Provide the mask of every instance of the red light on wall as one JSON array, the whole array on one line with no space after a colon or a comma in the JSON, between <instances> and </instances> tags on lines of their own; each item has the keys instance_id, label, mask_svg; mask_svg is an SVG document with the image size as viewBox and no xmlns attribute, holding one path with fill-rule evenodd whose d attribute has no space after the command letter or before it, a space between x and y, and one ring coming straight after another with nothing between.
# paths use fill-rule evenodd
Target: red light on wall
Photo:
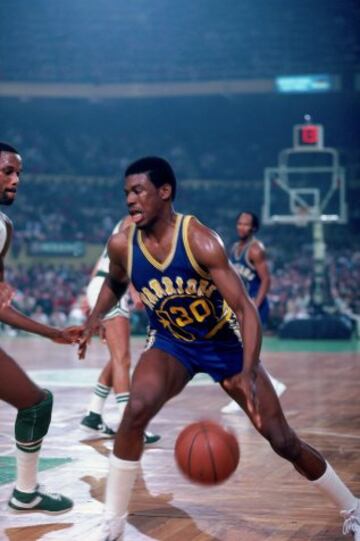
<instances>
[{"instance_id":1,"label":"red light on wall","mask_svg":"<svg viewBox=\"0 0 360 541\"><path fill-rule=\"evenodd\" d=\"M308 125L301 128L301 140L302 144L310 145L314 145L318 143L319 141L319 131L317 126L313 125Z\"/></svg>"}]
</instances>

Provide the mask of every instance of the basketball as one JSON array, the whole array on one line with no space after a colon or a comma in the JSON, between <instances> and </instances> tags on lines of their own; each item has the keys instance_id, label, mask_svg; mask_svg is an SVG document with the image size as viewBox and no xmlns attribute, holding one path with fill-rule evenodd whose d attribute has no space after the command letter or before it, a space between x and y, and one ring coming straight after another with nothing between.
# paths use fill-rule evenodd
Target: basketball
<instances>
[{"instance_id":1,"label":"basketball","mask_svg":"<svg viewBox=\"0 0 360 541\"><path fill-rule=\"evenodd\" d=\"M237 467L239 462L240 454L239 446L236 438L233 432L212 421L206 420L202 420L191 424L183 429L176 440L175 449L175 456L178 467L185 476L194 482L206 485L213 485L221 483L230 477Z\"/></svg>"}]
</instances>

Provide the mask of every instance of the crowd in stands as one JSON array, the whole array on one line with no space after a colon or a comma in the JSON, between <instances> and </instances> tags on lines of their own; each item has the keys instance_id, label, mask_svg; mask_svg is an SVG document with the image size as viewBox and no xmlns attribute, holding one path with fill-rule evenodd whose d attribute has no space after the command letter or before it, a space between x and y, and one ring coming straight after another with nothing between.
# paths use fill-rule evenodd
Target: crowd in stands
<instances>
[{"instance_id":1,"label":"crowd in stands","mask_svg":"<svg viewBox=\"0 0 360 541\"><path fill-rule=\"evenodd\" d=\"M6 278L17 290L14 305L25 313L44 323L62 326L82 323L86 317L87 309L85 290L90 277L91 266L83 265L74 267L60 263L58 264L35 264L27 268L20 265L11 266L7 269ZM274 240L268 244L269 261L271 272L271 287L269 297L271 312L269 331L274 332L282 322L293 319L309 317L312 280L312 245L305 242L302 246L284 250L283 246ZM334 309L354 319L360 317L360 293L357 286L360 280L360 246L354 245L353 249L342 249L328 250L327 267ZM146 324L146 316L139 311L133 313L133 332L138 333L145 332ZM265 237L271 238L265 229Z\"/></svg>"}]
</instances>

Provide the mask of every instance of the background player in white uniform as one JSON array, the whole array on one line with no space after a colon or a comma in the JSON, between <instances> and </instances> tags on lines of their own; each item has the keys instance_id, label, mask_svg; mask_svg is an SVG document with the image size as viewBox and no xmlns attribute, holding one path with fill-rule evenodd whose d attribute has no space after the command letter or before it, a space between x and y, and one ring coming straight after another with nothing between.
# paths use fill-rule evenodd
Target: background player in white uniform
<instances>
[{"instance_id":1,"label":"background player in white uniform","mask_svg":"<svg viewBox=\"0 0 360 541\"><path fill-rule=\"evenodd\" d=\"M53 399L50 391L39 388L13 359L0 348L0 399L17 408L18 412L15 424L16 454L16 465L17 475L15 487L8 503L10 509L16 513L38 512L59 514L70 510L74 504L70 499L60 494L47 493L40 488L37 481L38 461L43 438L46 434L50 425ZM4 276L4 259L9 248L13 229L11 220L4 214L0 212L0 321L20 329L46 337L58 343L71 343L77 340L79 329L70 329L60 330L39 323L27 317L10 306L12 295L12 288L3 282ZM4 143L0 143L0 204L11 205L15 199L22 168L22 160L16 149Z\"/></svg>"},{"instance_id":2,"label":"background player in white uniform","mask_svg":"<svg viewBox=\"0 0 360 541\"><path fill-rule=\"evenodd\" d=\"M136 291L130 286L127 292L121 299L106 315L102 321L105 331L106 342L110 355L110 359L102 370L93 393L86 416L81 420L81 426L85 430L104 437L111 437L116 434L110 427L105 424L102 417L104 405L109 393L113 389L119 410L119 421L120 423L129 398L131 357L130 352L130 319L129 304L131 299L135 307L142 304ZM105 247L93 270L86 294L88 303L91 310L95 307L98 296L109 270L109 259L106 246ZM160 439L159 435L146 431L144 435L144 443L149 444L154 443ZM113 234L120 232L128 225L129 217L117 223L113 230Z\"/></svg>"}]
</instances>

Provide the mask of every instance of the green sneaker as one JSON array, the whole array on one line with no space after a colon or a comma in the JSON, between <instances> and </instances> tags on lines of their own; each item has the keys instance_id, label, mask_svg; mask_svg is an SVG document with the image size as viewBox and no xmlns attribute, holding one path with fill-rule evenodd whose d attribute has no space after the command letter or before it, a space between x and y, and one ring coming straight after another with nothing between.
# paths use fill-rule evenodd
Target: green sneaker
<instances>
[{"instance_id":1,"label":"green sneaker","mask_svg":"<svg viewBox=\"0 0 360 541\"><path fill-rule=\"evenodd\" d=\"M161 436L156 434L150 433L152 432L145 431L144 434L144 443L145 445L149 444L153 444L160 440L161 438Z\"/></svg>"},{"instance_id":2,"label":"green sneaker","mask_svg":"<svg viewBox=\"0 0 360 541\"><path fill-rule=\"evenodd\" d=\"M115 436L115 432L108 426L103 422L101 415L93 412L89 412L82 420L80 424L82 429L88 432L91 432L99 438L111 438Z\"/></svg>"},{"instance_id":3,"label":"green sneaker","mask_svg":"<svg viewBox=\"0 0 360 541\"><path fill-rule=\"evenodd\" d=\"M39 485L33 493L25 493L18 490L14 489L11 497L7 504L11 508L12 512L19 513L41 512L47 514L60 514L69 511L73 506L73 501L70 499L60 494L54 493L48 493L41 491Z\"/></svg>"}]
</instances>

